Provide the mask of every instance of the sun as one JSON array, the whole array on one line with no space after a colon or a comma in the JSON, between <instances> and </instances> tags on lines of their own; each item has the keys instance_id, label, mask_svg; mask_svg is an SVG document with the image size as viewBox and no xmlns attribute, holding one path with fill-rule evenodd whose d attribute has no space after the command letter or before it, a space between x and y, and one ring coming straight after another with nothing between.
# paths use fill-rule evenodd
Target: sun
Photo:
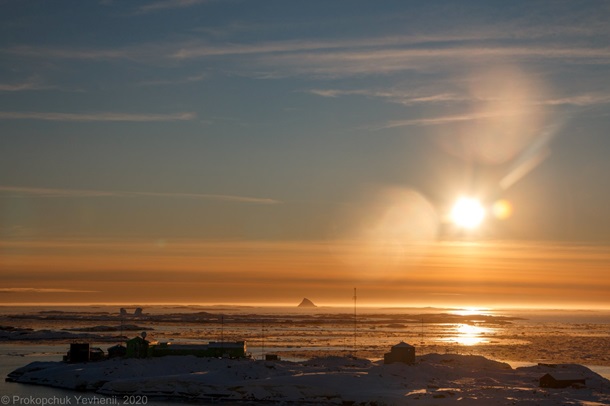
<instances>
[{"instance_id":1,"label":"sun","mask_svg":"<svg viewBox=\"0 0 610 406\"><path fill-rule=\"evenodd\" d=\"M473 198L461 197L454 205L451 211L451 219L457 226L470 229L474 229L480 225L485 217L486 212L479 200Z\"/></svg>"}]
</instances>

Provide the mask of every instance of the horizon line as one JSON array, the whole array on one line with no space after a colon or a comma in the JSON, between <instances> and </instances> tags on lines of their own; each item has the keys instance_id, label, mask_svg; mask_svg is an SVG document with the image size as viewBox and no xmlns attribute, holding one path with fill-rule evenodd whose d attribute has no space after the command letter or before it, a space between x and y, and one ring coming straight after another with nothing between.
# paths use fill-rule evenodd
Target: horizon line
<instances>
[{"instance_id":1,"label":"horizon line","mask_svg":"<svg viewBox=\"0 0 610 406\"><path fill-rule=\"evenodd\" d=\"M143 307L147 306L158 307L163 306L198 307L271 308L289 308L309 310L322 309L346 309L353 312L353 302L329 304L325 303L311 307L301 308L294 302L278 302L274 303L262 302L235 302L213 303L155 302L136 302L132 303L120 302L5 302L0 302L0 307L37 307L47 306L68 307L72 306L83 307L109 307L113 306L126 307ZM587 311L591 312L602 311L610 311L610 305L579 304L575 305L561 305L557 304L549 305L516 305L506 304L491 306L485 306L479 305L475 306L467 305L462 306L442 305L427 305L384 303L376 303L365 305L358 305L358 309L374 309L378 310L391 309L415 309L428 309L458 311L468 311L485 313L492 311L517 311L528 310L551 311Z\"/></svg>"}]
</instances>

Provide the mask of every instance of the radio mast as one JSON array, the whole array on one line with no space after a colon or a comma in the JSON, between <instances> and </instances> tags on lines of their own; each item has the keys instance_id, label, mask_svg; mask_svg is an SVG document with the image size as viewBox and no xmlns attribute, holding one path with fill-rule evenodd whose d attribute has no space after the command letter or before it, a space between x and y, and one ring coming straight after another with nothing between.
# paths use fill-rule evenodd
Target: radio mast
<instances>
[{"instance_id":1,"label":"radio mast","mask_svg":"<svg viewBox=\"0 0 610 406\"><path fill-rule=\"evenodd\" d=\"M355 287L354 289L354 293L353 297L354 303L354 354L355 354L357 347L357 291Z\"/></svg>"}]
</instances>

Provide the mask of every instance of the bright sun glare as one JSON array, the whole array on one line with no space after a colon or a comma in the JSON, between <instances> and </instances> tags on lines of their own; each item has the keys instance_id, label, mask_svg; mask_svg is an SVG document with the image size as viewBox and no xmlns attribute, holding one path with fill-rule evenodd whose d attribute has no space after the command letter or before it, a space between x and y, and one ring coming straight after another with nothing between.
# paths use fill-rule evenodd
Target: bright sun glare
<instances>
[{"instance_id":1,"label":"bright sun glare","mask_svg":"<svg viewBox=\"0 0 610 406\"><path fill-rule=\"evenodd\" d=\"M481 224L485 216L485 210L481 204L477 199L462 197L454 205L451 212L451 220L458 226L471 229L475 228Z\"/></svg>"}]
</instances>

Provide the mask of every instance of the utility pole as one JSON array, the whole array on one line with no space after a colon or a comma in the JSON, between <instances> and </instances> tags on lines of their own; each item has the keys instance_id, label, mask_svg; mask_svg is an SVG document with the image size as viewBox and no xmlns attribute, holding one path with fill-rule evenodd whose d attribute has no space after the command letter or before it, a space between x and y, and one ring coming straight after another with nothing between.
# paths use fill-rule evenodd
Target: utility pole
<instances>
[{"instance_id":1,"label":"utility pole","mask_svg":"<svg viewBox=\"0 0 610 406\"><path fill-rule=\"evenodd\" d=\"M265 345L265 327L264 320L262 320L262 344L261 355L261 359L263 359L264 361Z\"/></svg>"},{"instance_id":2,"label":"utility pole","mask_svg":"<svg viewBox=\"0 0 610 406\"><path fill-rule=\"evenodd\" d=\"M357 347L357 291L355 287L354 289L354 293L353 297L354 303L354 355L355 355Z\"/></svg>"},{"instance_id":3,"label":"utility pole","mask_svg":"<svg viewBox=\"0 0 610 406\"><path fill-rule=\"evenodd\" d=\"M224 349L224 315L221 315L221 349Z\"/></svg>"}]
</instances>

